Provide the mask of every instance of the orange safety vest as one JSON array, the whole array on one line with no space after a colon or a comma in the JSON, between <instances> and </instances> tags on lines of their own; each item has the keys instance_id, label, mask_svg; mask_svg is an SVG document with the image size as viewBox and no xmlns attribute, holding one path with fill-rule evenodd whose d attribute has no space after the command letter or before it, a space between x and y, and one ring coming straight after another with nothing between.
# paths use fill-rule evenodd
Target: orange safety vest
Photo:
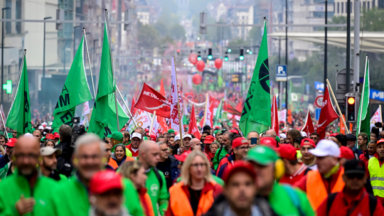
<instances>
[{"instance_id":1,"label":"orange safety vest","mask_svg":"<svg viewBox=\"0 0 384 216\"><path fill-rule=\"evenodd\" d=\"M146 208L147 207L149 212L149 216L155 216L151 200L149 195L147 194L149 193L145 193L144 198L146 204ZM144 205L144 203L141 204Z\"/></svg>"},{"instance_id":2,"label":"orange safety vest","mask_svg":"<svg viewBox=\"0 0 384 216\"><path fill-rule=\"evenodd\" d=\"M307 173L306 188L307 192L307 196L311 204L312 208L316 211L318 208L322 203L328 196L329 195L323 183L321 175L318 170L314 170ZM331 190L331 193L339 192L343 190L345 184L344 183L342 176L344 173L344 168L341 168L341 170L338 176L338 178L335 184Z\"/></svg>"},{"instance_id":3,"label":"orange safety vest","mask_svg":"<svg viewBox=\"0 0 384 216\"><path fill-rule=\"evenodd\" d=\"M108 165L115 169L116 170L117 170L119 166L118 165L116 161L111 157L109 160ZM128 155L123 163L126 161L133 161L135 160L131 157L128 157Z\"/></svg>"},{"instance_id":4,"label":"orange safety vest","mask_svg":"<svg viewBox=\"0 0 384 216\"><path fill-rule=\"evenodd\" d=\"M194 216L194 214L188 198L184 191L182 187L184 186L183 182L180 182L170 188L170 197L169 206L174 216ZM212 205L214 201L213 190L209 190L209 191L201 194L196 215L196 216L200 216L206 213ZM211 184L215 185L214 181Z\"/></svg>"}]
</instances>

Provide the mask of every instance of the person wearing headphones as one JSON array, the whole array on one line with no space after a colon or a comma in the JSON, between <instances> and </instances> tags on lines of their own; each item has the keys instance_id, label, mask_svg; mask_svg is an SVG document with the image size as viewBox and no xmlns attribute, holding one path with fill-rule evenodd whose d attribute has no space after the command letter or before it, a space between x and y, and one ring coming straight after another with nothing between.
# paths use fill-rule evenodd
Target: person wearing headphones
<instances>
[{"instance_id":1,"label":"person wearing headphones","mask_svg":"<svg viewBox=\"0 0 384 216\"><path fill-rule=\"evenodd\" d=\"M308 198L313 208L314 208L316 211L323 201L327 198L329 194L339 192L343 190L344 186L344 182L342 177L344 172L344 168L342 166L339 161L341 153L338 145L334 141L330 140L322 139L314 149L308 150L312 155L316 156L316 163L318 170L313 170L308 172L307 175L293 185L307 193Z\"/></svg>"},{"instance_id":2,"label":"person wearing headphones","mask_svg":"<svg viewBox=\"0 0 384 216\"><path fill-rule=\"evenodd\" d=\"M261 145L255 147L249 150L246 159L248 161L252 164L258 177L257 180L258 196L265 197L277 215L288 216L286 215L314 216L315 214L307 198L305 193L297 189L294 189L290 186L277 183L276 180L279 180L284 174L284 162L279 157L275 150L270 147L265 145L261 139Z\"/></svg>"}]
</instances>

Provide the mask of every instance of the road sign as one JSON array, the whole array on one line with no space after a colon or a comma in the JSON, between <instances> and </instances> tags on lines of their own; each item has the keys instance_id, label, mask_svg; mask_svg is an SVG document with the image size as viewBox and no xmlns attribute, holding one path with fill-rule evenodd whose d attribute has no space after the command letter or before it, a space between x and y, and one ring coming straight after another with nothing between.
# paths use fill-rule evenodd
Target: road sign
<instances>
[{"instance_id":1,"label":"road sign","mask_svg":"<svg viewBox=\"0 0 384 216\"><path fill-rule=\"evenodd\" d=\"M321 109L319 108L317 108L315 114L315 119L318 120L319 120Z\"/></svg>"},{"instance_id":2,"label":"road sign","mask_svg":"<svg viewBox=\"0 0 384 216\"><path fill-rule=\"evenodd\" d=\"M322 95L318 95L320 96L317 96L315 100L314 105L320 108L324 107L323 106L323 102L324 96Z\"/></svg>"},{"instance_id":3,"label":"road sign","mask_svg":"<svg viewBox=\"0 0 384 216\"><path fill-rule=\"evenodd\" d=\"M283 82L287 81L287 66L285 65L277 65L276 70L276 81L283 81Z\"/></svg>"},{"instance_id":4,"label":"road sign","mask_svg":"<svg viewBox=\"0 0 384 216\"><path fill-rule=\"evenodd\" d=\"M324 91L324 83L319 82L315 81L314 84L315 82L315 89L320 91Z\"/></svg>"},{"instance_id":5,"label":"road sign","mask_svg":"<svg viewBox=\"0 0 384 216\"><path fill-rule=\"evenodd\" d=\"M3 89L6 90L7 95L8 94L11 94L12 92L12 80L7 80L7 83L5 84L3 84Z\"/></svg>"}]
</instances>

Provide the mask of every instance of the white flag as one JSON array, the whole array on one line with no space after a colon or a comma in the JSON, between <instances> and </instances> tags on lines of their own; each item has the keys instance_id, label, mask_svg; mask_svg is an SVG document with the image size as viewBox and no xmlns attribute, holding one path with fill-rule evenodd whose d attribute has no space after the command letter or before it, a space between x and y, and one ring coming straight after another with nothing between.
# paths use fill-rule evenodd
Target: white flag
<instances>
[{"instance_id":1,"label":"white flag","mask_svg":"<svg viewBox=\"0 0 384 216\"><path fill-rule=\"evenodd\" d=\"M6 119L5 114L3 110L3 105L1 105L0 108L0 114L2 119L0 119L0 127L3 128L4 128L3 121L6 122Z\"/></svg>"},{"instance_id":2,"label":"white flag","mask_svg":"<svg viewBox=\"0 0 384 216\"><path fill-rule=\"evenodd\" d=\"M149 128L151 124L151 119L148 113L148 112L138 109L137 109L135 114L133 118L135 121L138 127L146 128L150 129ZM134 122L132 121L130 121L129 125L126 130L128 131L132 131L136 128Z\"/></svg>"},{"instance_id":3,"label":"white flag","mask_svg":"<svg viewBox=\"0 0 384 216\"><path fill-rule=\"evenodd\" d=\"M179 115L177 105L177 100L179 97L179 107L180 109L182 108L181 99L180 93L177 85L176 72L174 60L174 58L172 58L171 83L171 109L170 128L171 128L182 133L183 133L183 131L179 131L180 129L180 123L182 129L183 127L182 119L179 119ZM182 112L180 111L180 117Z\"/></svg>"},{"instance_id":4,"label":"white flag","mask_svg":"<svg viewBox=\"0 0 384 216\"><path fill-rule=\"evenodd\" d=\"M279 121L287 122L286 121L286 117L287 113L285 108L284 110L278 111L278 115Z\"/></svg>"},{"instance_id":5,"label":"white flag","mask_svg":"<svg viewBox=\"0 0 384 216\"><path fill-rule=\"evenodd\" d=\"M381 117L380 106L376 111L372 117L370 121L370 124L375 124L377 122L381 122L382 116Z\"/></svg>"}]
</instances>

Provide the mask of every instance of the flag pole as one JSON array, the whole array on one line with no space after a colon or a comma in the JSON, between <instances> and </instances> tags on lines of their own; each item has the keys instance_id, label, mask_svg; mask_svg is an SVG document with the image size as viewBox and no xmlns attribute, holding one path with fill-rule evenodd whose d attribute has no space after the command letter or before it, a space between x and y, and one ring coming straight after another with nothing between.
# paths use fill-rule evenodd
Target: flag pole
<instances>
[{"instance_id":1,"label":"flag pole","mask_svg":"<svg viewBox=\"0 0 384 216\"><path fill-rule=\"evenodd\" d=\"M208 93L206 93L206 100L204 114L204 121L203 128L206 124L207 118L207 108L208 104L207 106L208 102Z\"/></svg>"},{"instance_id":2,"label":"flag pole","mask_svg":"<svg viewBox=\"0 0 384 216\"><path fill-rule=\"evenodd\" d=\"M88 49L88 45L86 37L86 31L84 27L83 30L84 40L85 42L86 50L88 61L90 72L92 84L94 96L95 101L96 99L96 94L94 82L93 77L92 68L90 60L89 50Z\"/></svg>"},{"instance_id":3,"label":"flag pole","mask_svg":"<svg viewBox=\"0 0 384 216\"><path fill-rule=\"evenodd\" d=\"M154 120L156 117L156 111L154 111L153 116L151 120L151 124L149 132L149 134L150 136L153 128Z\"/></svg>"},{"instance_id":4,"label":"flag pole","mask_svg":"<svg viewBox=\"0 0 384 216\"><path fill-rule=\"evenodd\" d=\"M176 87L177 99L177 105L178 113L179 123L180 139L180 143L181 145L179 146L183 147L183 133L181 123L182 121L180 113L179 96L178 87L177 83L176 83ZM175 72L176 82L177 82L177 76L176 65L175 67ZM173 56L174 64L175 62L175 56Z\"/></svg>"},{"instance_id":5,"label":"flag pole","mask_svg":"<svg viewBox=\"0 0 384 216\"><path fill-rule=\"evenodd\" d=\"M115 87L117 87L116 79L115 74L114 68L112 55L111 48L110 37L108 36L109 49L111 58L112 69ZM116 111L117 125L118 130L120 130L119 119L118 113L117 98L117 94L115 89L114 93L115 97L115 107ZM108 35L109 25L108 15L108 11L106 8L105 11L105 16L107 27L107 33Z\"/></svg>"},{"instance_id":6,"label":"flag pole","mask_svg":"<svg viewBox=\"0 0 384 216\"><path fill-rule=\"evenodd\" d=\"M116 89L120 96L120 97L122 100L125 106L128 111L128 112L132 119L136 127L137 127L137 123L135 121L131 112L130 111L130 110L124 100L124 98L123 98L121 93L118 87L116 85Z\"/></svg>"},{"instance_id":7,"label":"flag pole","mask_svg":"<svg viewBox=\"0 0 384 216\"><path fill-rule=\"evenodd\" d=\"M1 106L1 110L2 109L0 115L1 115L1 119L4 127L4 129L7 139L9 139L6 127L5 122L3 118L3 116L4 112L2 108L3 108L2 104Z\"/></svg>"},{"instance_id":8,"label":"flag pole","mask_svg":"<svg viewBox=\"0 0 384 216\"><path fill-rule=\"evenodd\" d=\"M333 98L336 103L335 103L340 116L342 116L342 115L341 111L339 107L336 99L331 86L328 79L326 79L327 83L328 86L330 91ZM342 119L343 123L345 126L347 133L349 134L350 132L347 125L346 124L345 120L344 119L343 117Z\"/></svg>"},{"instance_id":9,"label":"flag pole","mask_svg":"<svg viewBox=\"0 0 384 216\"><path fill-rule=\"evenodd\" d=\"M380 113L379 111L380 115L380 122L382 122L382 115L381 104L379 105L379 109Z\"/></svg>"}]
</instances>

